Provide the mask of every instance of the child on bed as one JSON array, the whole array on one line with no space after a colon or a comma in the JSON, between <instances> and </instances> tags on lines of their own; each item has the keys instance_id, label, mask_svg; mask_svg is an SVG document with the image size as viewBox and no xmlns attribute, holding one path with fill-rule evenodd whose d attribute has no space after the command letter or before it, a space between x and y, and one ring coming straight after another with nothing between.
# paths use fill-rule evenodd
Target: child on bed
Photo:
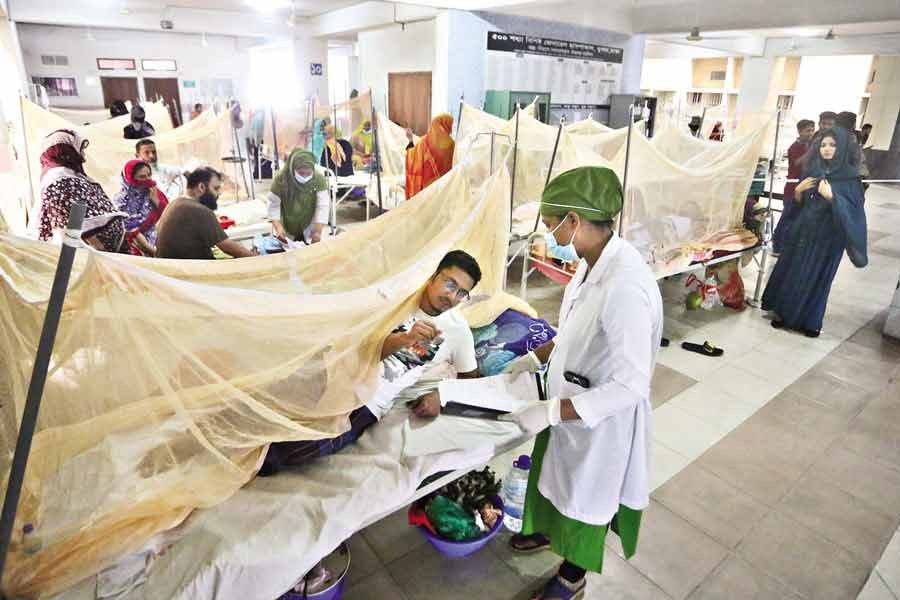
<instances>
[{"instance_id":1,"label":"child on bed","mask_svg":"<svg viewBox=\"0 0 900 600\"><path fill-rule=\"evenodd\" d=\"M454 249L444 257L423 291L416 312L385 338L381 352L383 370L375 397L368 403L349 414L351 429L334 439L271 443L259 476L273 475L286 466L300 465L313 458L332 454L358 439L365 430L389 412L395 401L401 397L413 400L412 410L419 418L434 418L440 413L441 404L437 394L429 392L418 396L409 394L425 376L429 380L443 378L451 366L459 378L473 378L479 376L472 333L465 319L455 307L469 300L470 292L481 279L481 270L475 259L464 251Z\"/></svg>"}]
</instances>

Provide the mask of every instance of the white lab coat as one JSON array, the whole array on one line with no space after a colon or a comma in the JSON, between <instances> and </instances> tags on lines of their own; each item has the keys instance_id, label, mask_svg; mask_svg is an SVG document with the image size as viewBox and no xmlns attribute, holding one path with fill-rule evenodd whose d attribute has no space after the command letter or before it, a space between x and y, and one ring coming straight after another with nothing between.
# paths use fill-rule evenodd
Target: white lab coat
<instances>
[{"instance_id":1,"label":"white lab coat","mask_svg":"<svg viewBox=\"0 0 900 600\"><path fill-rule=\"evenodd\" d=\"M608 524L621 504L637 510L645 508L649 501L648 466L651 438L650 382L662 334L663 314L661 296L653 274L636 249L614 233L591 272L583 260L565 291L561 307L558 332L548 370L548 392L550 396L571 400L582 420L565 422L551 428L538 485L540 492L565 516L592 525ZM567 370L588 379L589 389L565 380Z\"/></svg>"}]
</instances>

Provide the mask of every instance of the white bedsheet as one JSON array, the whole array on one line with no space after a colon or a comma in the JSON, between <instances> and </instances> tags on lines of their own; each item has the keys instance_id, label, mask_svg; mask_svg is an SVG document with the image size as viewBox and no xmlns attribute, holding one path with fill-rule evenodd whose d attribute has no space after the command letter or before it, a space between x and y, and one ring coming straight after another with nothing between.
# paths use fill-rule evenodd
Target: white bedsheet
<instances>
[{"instance_id":1,"label":"white bedsheet","mask_svg":"<svg viewBox=\"0 0 900 600\"><path fill-rule=\"evenodd\" d=\"M516 426L511 423L443 416L429 423L416 419L400 404L353 445L332 456L316 460L306 466L267 478L257 478L230 499L214 508L196 511L183 526L184 535L167 553L156 560L143 584L120 598L148 600L152 599L193 600L274 600L323 557L358 530L408 505L422 480L435 472L473 468L489 461L496 453L525 440ZM96 578L92 578L61 594L57 598L84 600L95 598ZM420 454L430 442L435 452Z\"/></svg>"}]
</instances>

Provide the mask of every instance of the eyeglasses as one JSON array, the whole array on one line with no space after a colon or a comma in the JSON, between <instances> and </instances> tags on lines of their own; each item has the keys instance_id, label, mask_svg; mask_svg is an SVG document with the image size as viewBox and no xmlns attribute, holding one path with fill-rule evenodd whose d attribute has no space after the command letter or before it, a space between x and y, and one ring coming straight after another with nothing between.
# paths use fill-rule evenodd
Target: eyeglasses
<instances>
[{"instance_id":1,"label":"eyeglasses","mask_svg":"<svg viewBox=\"0 0 900 600\"><path fill-rule=\"evenodd\" d=\"M444 289L448 292L455 295L456 299L461 302L467 302L470 298L470 292L462 287L453 279L442 275Z\"/></svg>"}]
</instances>

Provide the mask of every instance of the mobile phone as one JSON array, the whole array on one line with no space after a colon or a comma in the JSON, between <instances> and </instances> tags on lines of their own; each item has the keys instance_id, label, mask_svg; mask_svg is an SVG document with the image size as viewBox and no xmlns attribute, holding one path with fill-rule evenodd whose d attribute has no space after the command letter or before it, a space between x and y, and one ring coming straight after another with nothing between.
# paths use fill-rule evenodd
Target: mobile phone
<instances>
[{"instance_id":1,"label":"mobile phone","mask_svg":"<svg viewBox=\"0 0 900 600\"><path fill-rule=\"evenodd\" d=\"M590 388L590 383L588 379L571 371L564 371L564 379L569 382L577 385L586 389Z\"/></svg>"}]
</instances>

